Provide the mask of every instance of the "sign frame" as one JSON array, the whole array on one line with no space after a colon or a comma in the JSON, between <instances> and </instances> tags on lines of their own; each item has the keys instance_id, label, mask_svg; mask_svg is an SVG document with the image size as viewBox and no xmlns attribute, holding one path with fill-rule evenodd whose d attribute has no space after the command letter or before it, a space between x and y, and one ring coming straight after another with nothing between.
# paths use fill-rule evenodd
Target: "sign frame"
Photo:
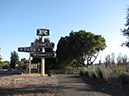
<instances>
[{"instance_id":1,"label":"sign frame","mask_svg":"<svg viewBox=\"0 0 129 96\"><path fill-rule=\"evenodd\" d=\"M49 36L49 30L47 29L37 29L37 36Z\"/></svg>"}]
</instances>

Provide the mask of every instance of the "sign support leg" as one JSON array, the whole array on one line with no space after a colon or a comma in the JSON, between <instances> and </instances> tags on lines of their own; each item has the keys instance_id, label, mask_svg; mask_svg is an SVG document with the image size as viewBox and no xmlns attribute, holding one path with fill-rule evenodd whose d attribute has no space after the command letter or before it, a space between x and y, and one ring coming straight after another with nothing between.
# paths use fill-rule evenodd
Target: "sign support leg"
<instances>
[{"instance_id":1,"label":"sign support leg","mask_svg":"<svg viewBox=\"0 0 129 96\"><path fill-rule=\"evenodd\" d=\"M41 76L44 76L45 74L45 59L43 58L41 58L42 65L41 66Z\"/></svg>"},{"instance_id":2,"label":"sign support leg","mask_svg":"<svg viewBox=\"0 0 129 96\"><path fill-rule=\"evenodd\" d=\"M29 75L31 75L31 54L30 52L29 61Z\"/></svg>"},{"instance_id":3,"label":"sign support leg","mask_svg":"<svg viewBox=\"0 0 129 96\"><path fill-rule=\"evenodd\" d=\"M45 58L41 58L41 76L45 75ZM42 36L42 42L44 42L44 36ZM42 48L42 52L45 52L45 48Z\"/></svg>"}]
</instances>

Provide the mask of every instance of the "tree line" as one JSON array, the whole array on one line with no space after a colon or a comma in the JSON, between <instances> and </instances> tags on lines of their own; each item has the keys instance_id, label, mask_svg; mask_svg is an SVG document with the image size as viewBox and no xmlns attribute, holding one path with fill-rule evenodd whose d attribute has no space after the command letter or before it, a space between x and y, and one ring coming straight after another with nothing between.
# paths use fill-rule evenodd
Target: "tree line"
<instances>
[{"instance_id":1,"label":"tree line","mask_svg":"<svg viewBox=\"0 0 129 96\"><path fill-rule=\"evenodd\" d=\"M107 67L118 67L116 66L120 67L118 66L124 66L122 67L127 66L129 65L129 63L128 59L129 59L127 55L125 54L119 53L117 57L116 58L115 53L110 53L112 54L107 54L109 55L105 56L105 60L103 60L103 64L100 58L99 63L99 65L104 64L106 68Z\"/></svg>"}]
</instances>

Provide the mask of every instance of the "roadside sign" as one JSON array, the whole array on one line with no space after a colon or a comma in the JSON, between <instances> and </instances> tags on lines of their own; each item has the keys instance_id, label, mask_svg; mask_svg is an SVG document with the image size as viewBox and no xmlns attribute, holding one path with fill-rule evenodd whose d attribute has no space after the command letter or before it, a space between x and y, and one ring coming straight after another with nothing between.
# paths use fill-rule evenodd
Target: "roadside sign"
<instances>
[{"instance_id":1,"label":"roadside sign","mask_svg":"<svg viewBox=\"0 0 129 96\"><path fill-rule=\"evenodd\" d=\"M37 36L49 36L49 30L47 29L37 29Z\"/></svg>"},{"instance_id":2,"label":"roadside sign","mask_svg":"<svg viewBox=\"0 0 129 96\"><path fill-rule=\"evenodd\" d=\"M38 47L51 48L55 47L54 46L54 43L44 42L35 42L30 44L32 45L30 46Z\"/></svg>"},{"instance_id":3,"label":"roadside sign","mask_svg":"<svg viewBox=\"0 0 129 96\"><path fill-rule=\"evenodd\" d=\"M46 52L42 53L31 53L31 56L35 58L47 58L54 57L54 53Z\"/></svg>"},{"instance_id":4,"label":"roadside sign","mask_svg":"<svg viewBox=\"0 0 129 96\"><path fill-rule=\"evenodd\" d=\"M38 48L28 47L19 47L18 50L20 52L42 52L42 48Z\"/></svg>"}]
</instances>

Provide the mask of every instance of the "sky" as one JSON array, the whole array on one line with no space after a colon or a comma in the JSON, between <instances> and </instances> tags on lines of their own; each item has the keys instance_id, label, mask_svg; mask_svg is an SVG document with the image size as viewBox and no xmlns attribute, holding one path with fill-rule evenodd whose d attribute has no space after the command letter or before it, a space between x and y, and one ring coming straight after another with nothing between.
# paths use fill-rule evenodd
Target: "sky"
<instances>
[{"instance_id":1,"label":"sky","mask_svg":"<svg viewBox=\"0 0 129 96\"><path fill-rule=\"evenodd\" d=\"M49 29L50 31L50 35L45 37L45 38L49 38L51 42L55 43L54 51L55 50L56 51L58 41L59 41L61 37L64 37L69 35L69 34L72 30L75 32L80 30L84 30L93 33L97 35L102 35L106 40L107 48L103 51L101 53L96 61L97 63L100 58L100 56L103 61L105 57L105 56L114 52L116 56L120 53L128 55L129 50L127 47L120 47L121 43L125 41L126 39L122 34L120 30L124 28L124 24L126 23L126 10L128 5L129 7L129 0L0 0L0 49L1 47L0 54L4 60L2 61L10 61L10 53L14 51L18 52L19 58L19 59L24 58L29 58L29 53L19 52L18 51L18 47L29 47L34 40L39 37L36 34L36 30L44 27L45 29Z\"/></svg>"}]
</instances>

